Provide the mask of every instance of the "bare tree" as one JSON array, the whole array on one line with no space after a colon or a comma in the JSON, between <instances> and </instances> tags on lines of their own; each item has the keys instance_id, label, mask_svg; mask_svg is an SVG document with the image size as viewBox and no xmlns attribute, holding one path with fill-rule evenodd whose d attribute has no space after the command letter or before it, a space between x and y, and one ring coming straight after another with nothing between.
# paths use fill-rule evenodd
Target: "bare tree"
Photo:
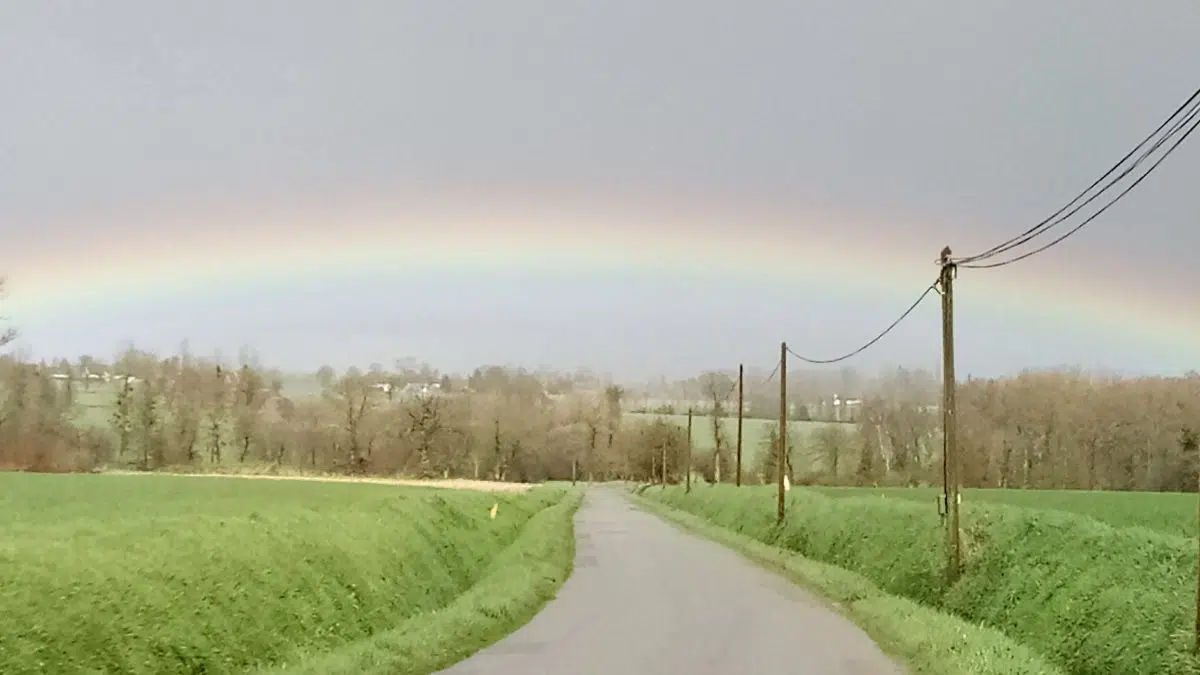
<instances>
[{"instance_id":1,"label":"bare tree","mask_svg":"<svg viewBox=\"0 0 1200 675\"><path fill-rule=\"evenodd\" d=\"M374 410L373 391L368 378L355 369L351 369L337 381L326 395L336 407L340 408L342 419L342 430L346 441L345 470L354 473L365 472L371 440L365 422L369 413Z\"/></svg>"},{"instance_id":2,"label":"bare tree","mask_svg":"<svg viewBox=\"0 0 1200 675\"><path fill-rule=\"evenodd\" d=\"M316 379L323 391L332 387L337 378L337 376L333 368L328 365L323 365L316 371Z\"/></svg>"},{"instance_id":3,"label":"bare tree","mask_svg":"<svg viewBox=\"0 0 1200 675\"><path fill-rule=\"evenodd\" d=\"M859 427L859 461L855 473L856 482L860 485L875 485L888 468L884 464L881 441L883 420L879 402L872 401L864 405L861 415Z\"/></svg>"},{"instance_id":4,"label":"bare tree","mask_svg":"<svg viewBox=\"0 0 1200 675\"><path fill-rule=\"evenodd\" d=\"M714 440L713 463L713 482L720 483L722 479L723 464L727 464L726 449L728 443L725 437L724 426L728 398L733 390L733 380L722 373L709 372L702 379L703 392L710 406L710 423Z\"/></svg>"},{"instance_id":5,"label":"bare tree","mask_svg":"<svg viewBox=\"0 0 1200 675\"><path fill-rule=\"evenodd\" d=\"M12 327L8 327L0 331L0 347L6 346L14 341L18 337L18 333L16 329ZM7 280L1 277L0 278L0 297L3 297Z\"/></svg>"},{"instance_id":6,"label":"bare tree","mask_svg":"<svg viewBox=\"0 0 1200 675\"><path fill-rule=\"evenodd\" d=\"M234 431L239 447L239 462L245 463L250 456L252 447L259 435L260 414L266 399L266 389L264 379L260 373L248 365L244 365L239 369L233 406L234 422Z\"/></svg>"},{"instance_id":7,"label":"bare tree","mask_svg":"<svg viewBox=\"0 0 1200 675\"><path fill-rule=\"evenodd\" d=\"M70 405L50 369L5 358L0 371L0 447L0 467L37 471L58 471L82 468L91 453L80 449L86 442L90 445L94 438L85 439L74 427L70 418Z\"/></svg>"},{"instance_id":8,"label":"bare tree","mask_svg":"<svg viewBox=\"0 0 1200 675\"><path fill-rule=\"evenodd\" d=\"M850 437L845 426L831 423L823 425L816 430L813 437L814 445L813 449L819 461L820 467L823 473L836 483L840 477L842 462L848 452Z\"/></svg>"},{"instance_id":9,"label":"bare tree","mask_svg":"<svg viewBox=\"0 0 1200 675\"><path fill-rule=\"evenodd\" d=\"M132 376L126 375L119 383L116 395L115 403L111 418L111 423L118 439L117 456L119 460L124 460L130 448L134 422L134 395L132 383Z\"/></svg>"},{"instance_id":10,"label":"bare tree","mask_svg":"<svg viewBox=\"0 0 1200 675\"><path fill-rule=\"evenodd\" d=\"M612 447L615 434L619 432L622 419L622 405L625 394L624 389L619 386L613 385L605 386L604 394L606 417L608 425L607 448Z\"/></svg>"},{"instance_id":11,"label":"bare tree","mask_svg":"<svg viewBox=\"0 0 1200 675\"><path fill-rule=\"evenodd\" d=\"M686 430L660 417L640 427L637 445L631 460L637 471L646 482L667 484L676 483L686 469L686 457L687 447Z\"/></svg>"},{"instance_id":12,"label":"bare tree","mask_svg":"<svg viewBox=\"0 0 1200 675\"><path fill-rule=\"evenodd\" d=\"M168 444L171 449L172 462L182 462L189 465L196 463L202 410L204 403L202 374L190 360L186 358L180 361L163 392L166 411L164 425L171 428L163 430L169 439Z\"/></svg>"},{"instance_id":13,"label":"bare tree","mask_svg":"<svg viewBox=\"0 0 1200 675\"><path fill-rule=\"evenodd\" d=\"M209 379L208 388L209 405L205 422L205 427L207 434L209 462L214 465L221 464L224 445L224 431L228 400L228 385L226 371L219 365L214 365L214 376Z\"/></svg>"},{"instance_id":14,"label":"bare tree","mask_svg":"<svg viewBox=\"0 0 1200 675\"><path fill-rule=\"evenodd\" d=\"M160 468L164 465L162 430L163 426L160 414L160 398L158 387L153 379L146 379L140 383L137 400L137 417L139 436L138 440L141 453L138 463L138 468L144 471Z\"/></svg>"},{"instance_id":15,"label":"bare tree","mask_svg":"<svg viewBox=\"0 0 1200 675\"><path fill-rule=\"evenodd\" d=\"M417 462L416 472L418 476L426 478L435 476L443 471L450 463L450 458L442 456L435 456L436 445L446 431L442 414L443 408L441 399L436 395L427 393L418 395L406 407L406 412L409 419L408 434L414 443Z\"/></svg>"},{"instance_id":16,"label":"bare tree","mask_svg":"<svg viewBox=\"0 0 1200 675\"><path fill-rule=\"evenodd\" d=\"M271 438L271 444L270 459L276 468L281 467L288 459L289 446L293 448L297 446L301 432L297 424L298 411L295 402L289 398L276 394L274 401L274 412L277 419Z\"/></svg>"},{"instance_id":17,"label":"bare tree","mask_svg":"<svg viewBox=\"0 0 1200 675\"><path fill-rule=\"evenodd\" d=\"M567 423L578 425L583 429L583 435L577 451L572 457L573 474L581 470L587 475L587 480L594 480L596 471L598 439L602 431L607 433L607 448L611 451L615 434L619 429L619 423L615 424L611 410L612 398L606 397L604 411L597 403L593 397L575 394L570 397L571 414Z\"/></svg>"}]
</instances>

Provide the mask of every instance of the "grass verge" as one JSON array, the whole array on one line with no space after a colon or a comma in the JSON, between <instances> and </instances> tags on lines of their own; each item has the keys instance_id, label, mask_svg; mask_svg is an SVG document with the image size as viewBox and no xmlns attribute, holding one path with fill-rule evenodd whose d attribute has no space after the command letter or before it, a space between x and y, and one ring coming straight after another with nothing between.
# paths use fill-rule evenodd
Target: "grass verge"
<instances>
[{"instance_id":1,"label":"grass verge","mask_svg":"<svg viewBox=\"0 0 1200 675\"><path fill-rule=\"evenodd\" d=\"M790 550L776 547L713 523L702 517L674 508L653 498L657 488L634 495L635 501L645 509L688 530L731 548L754 562L781 573L793 581L816 592L831 602L835 608L857 624L888 653L903 660L911 672L934 675L1061 675L1063 671L1050 664L1032 650L1013 641L999 631L972 624L959 618L884 592L860 574L803 557Z\"/></svg>"},{"instance_id":2,"label":"grass verge","mask_svg":"<svg viewBox=\"0 0 1200 675\"><path fill-rule=\"evenodd\" d=\"M485 576L474 586L444 608L410 618L392 629L333 652L303 657L297 664L259 671L258 675L422 675L443 669L494 643L528 622L555 595L572 570L575 549L573 516L580 503L582 491L571 491L558 503L534 515L514 542L494 560Z\"/></svg>"},{"instance_id":3,"label":"grass verge","mask_svg":"<svg viewBox=\"0 0 1200 675\"><path fill-rule=\"evenodd\" d=\"M569 568L559 553L557 571L525 561L518 565L541 570L542 578L503 563L541 545L543 552L571 545L568 491L542 488L518 495L408 487L307 481L258 481L167 476L121 476L0 474L0 637L0 672L15 675L29 673L107 673L152 674L245 672L299 663L395 632L401 625L424 631L418 618L433 617L499 576L511 602L499 607L477 602L481 615L468 628L493 635L516 620L522 610L544 599ZM445 654L463 655L462 644L442 648ZM444 630L443 640L459 639Z\"/></svg>"}]
</instances>

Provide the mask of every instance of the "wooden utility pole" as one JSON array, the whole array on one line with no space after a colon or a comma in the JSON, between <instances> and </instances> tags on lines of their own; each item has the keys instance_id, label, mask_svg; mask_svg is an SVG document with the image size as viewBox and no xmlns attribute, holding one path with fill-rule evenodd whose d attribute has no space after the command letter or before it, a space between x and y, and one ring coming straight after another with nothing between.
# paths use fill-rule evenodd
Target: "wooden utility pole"
<instances>
[{"instance_id":1,"label":"wooden utility pole","mask_svg":"<svg viewBox=\"0 0 1200 675\"><path fill-rule=\"evenodd\" d=\"M572 468L571 479L572 485L575 485L577 480L577 475L578 459L576 458L572 460Z\"/></svg>"},{"instance_id":2,"label":"wooden utility pole","mask_svg":"<svg viewBox=\"0 0 1200 675\"><path fill-rule=\"evenodd\" d=\"M942 251L940 259L941 271L939 282L942 302L943 338L943 439L944 486L943 495L947 517L947 578L951 583L957 579L961 568L960 496L960 461L958 453L956 416L956 378L955 374L953 304L953 281L957 270L950 258L952 250L947 246Z\"/></svg>"},{"instance_id":3,"label":"wooden utility pole","mask_svg":"<svg viewBox=\"0 0 1200 675\"><path fill-rule=\"evenodd\" d=\"M692 438L693 409L689 407L687 415L687 450L686 473L686 485L685 492L690 494L691 486L692 462L693 453Z\"/></svg>"},{"instance_id":4,"label":"wooden utility pole","mask_svg":"<svg viewBox=\"0 0 1200 675\"><path fill-rule=\"evenodd\" d=\"M787 349L786 342L781 342L781 347L779 368L780 386L779 437L777 456L777 519L779 523L783 523L786 514L785 495L785 486L784 482L786 457L788 404L787 399Z\"/></svg>"},{"instance_id":5,"label":"wooden utility pole","mask_svg":"<svg viewBox=\"0 0 1200 675\"><path fill-rule=\"evenodd\" d=\"M1196 611L1195 646L1196 653L1200 653L1200 564L1196 568ZM1196 502L1196 518L1200 523L1200 502ZM1196 490L1196 496L1200 497L1200 484Z\"/></svg>"},{"instance_id":6,"label":"wooden utility pole","mask_svg":"<svg viewBox=\"0 0 1200 675\"><path fill-rule=\"evenodd\" d=\"M668 457L668 448L670 444L668 440L664 438L662 442L661 455L662 468L661 470L662 488L665 489L668 477L667 473Z\"/></svg>"},{"instance_id":7,"label":"wooden utility pole","mask_svg":"<svg viewBox=\"0 0 1200 675\"><path fill-rule=\"evenodd\" d=\"M744 364L739 364L737 388L738 388L738 405L736 453L736 472L735 483L739 488L742 483L743 430L744 400Z\"/></svg>"}]
</instances>

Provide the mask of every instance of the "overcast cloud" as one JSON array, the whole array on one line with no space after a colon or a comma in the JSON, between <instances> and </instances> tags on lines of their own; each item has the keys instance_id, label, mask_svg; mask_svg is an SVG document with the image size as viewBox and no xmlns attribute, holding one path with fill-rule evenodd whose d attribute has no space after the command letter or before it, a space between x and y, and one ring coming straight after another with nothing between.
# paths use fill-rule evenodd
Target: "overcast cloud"
<instances>
[{"instance_id":1,"label":"overcast cloud","mask_svg":"<svg viewBox=\"0 0 1200 675\"><path fill-rule=\"evenodd\" d=\"M166 199L194 203L420 186L561 185L601 194L710 193L748 202L778 199L933 223L949 239L961 226L1001 238L1041 219L1126 151L1198 85L1200 3L1190 0L1145 3L950 1L713 2L705 0L439 2L278 0L182 2L25 0L0 6L0 231L11 241L28 240L35 222ZM634 288L582 281L565 292L590 293L616 334L597 334L596 310L567 323L512 319L502 331L436 308L474 291L449 283L390 324L364 307L358 324L320 325L311 306L291 310L265 295L242 294L211 309L213 317L258 316L224 330L165 316L163 307L134 308L120 317L95 317L84 332L70 317L22 328L35 353L112 350L123 337L167 349L186 333L194 343L231 346L252 339L268 360L290 367L380 360L417 352L458 369L488 359L592 366L620 373L685 372L776 341L745 329L711 330L708 311L669 310L670 288L638 294L640 305L623 307ZM1144 257L1166 287L1194 288L1200 147L1189 143L1123 205L1062 251L1076 260ZM1146 370L1180 368L1177 357L1145 353L1144 347L1048 331L1041 345L989 338L980 322L969 370L1006 370L1073 360ZM813 351L835 351L890 319L895 305L866 298L853 308L814 308L833 323ZM492 286L491 311L504 306L508 316L541 317L563 302L540 284L512 282ZM933 362L929 329L902 332L864 363ZM740 300L731 294L711 300L731 317ZM690 336L682 351L656 338ZM269 300L278 310L269 321L256 309Z\"/></svg>"}]
</instances>

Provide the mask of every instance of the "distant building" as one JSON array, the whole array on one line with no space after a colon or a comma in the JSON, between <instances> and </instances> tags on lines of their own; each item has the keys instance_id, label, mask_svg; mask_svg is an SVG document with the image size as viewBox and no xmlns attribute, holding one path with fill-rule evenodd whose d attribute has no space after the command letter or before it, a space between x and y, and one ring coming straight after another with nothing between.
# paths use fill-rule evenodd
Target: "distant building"
<instances>
[{"instance_id":1,"label":"distant building","mask_svg":"<svg viewBox=\"0 0 1200 675\"><path fill-rule=\"evenodd\" d=\"M415 383L407 383L398 393L402 397L413 397L433 395L441 395L441 387L440 383L427 382L423 383Z\"/></svg>"}]
</instances>

